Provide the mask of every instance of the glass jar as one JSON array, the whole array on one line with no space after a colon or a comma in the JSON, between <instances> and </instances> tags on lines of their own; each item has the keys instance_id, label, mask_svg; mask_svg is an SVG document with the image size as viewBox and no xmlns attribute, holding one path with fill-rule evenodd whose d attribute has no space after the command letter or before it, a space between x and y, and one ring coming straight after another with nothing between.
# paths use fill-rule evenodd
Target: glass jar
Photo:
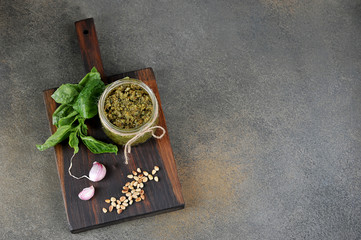
<instances>
[{"instance_id":1,"label":"glass jar","mask_svg":"<svg viewBox=\"0 0 361 240\"><path fill-rule=\"evenodd\" d=\"M156 126L158 123L159 114L158 111L159 109L157 100L155 95L153 92L146 84L139 80L127 77L122 79L118 80L107 86L100 98L98 102L98 111L102 128L105 133L111 140L120 145L124 145L131 139L140 132L150 127ZM126 84L133 84L139 86L145 90L149 95L152 102L153 107L150 120L144 124L137 128L129 129L122 129L116 126L109 121L106 116L104 108L105 101L109 94L116 88L120 86ZM148 132L138 138L132 145L133 146L144 142L148 140L152 135L152 133Z\"/></svg>"}]
</instances>

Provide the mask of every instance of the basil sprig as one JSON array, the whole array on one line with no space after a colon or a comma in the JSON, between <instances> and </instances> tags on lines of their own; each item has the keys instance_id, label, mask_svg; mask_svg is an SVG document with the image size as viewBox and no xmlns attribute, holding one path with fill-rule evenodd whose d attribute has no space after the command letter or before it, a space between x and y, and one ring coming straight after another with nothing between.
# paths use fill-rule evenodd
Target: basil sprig
<instances>
[{"instance_id":1,"label":"basil sprig","mask_svg":"<svg viewBox=\"0 0 361 240\"><path fill-rule=\"evenodd\" d=\"M57 89L51 97L58 103L61 104L54 112L52 118L53 125L57 126L57 130L53 135L48 138L44 144L35 146L41 151L42 151L54 146L68 138L69 138L69 146L74 148L74 154L79 151L79 137L90 151L97 154L100 153L117 153L118 149L116 145L105 143L87 135L87 125L85 124L85 120L96 116L98 112L97 107L97 102L105 87L105 86L98 72L94 66L91 71L77 84L63 84Z\"/></svg>"}]
</instances>

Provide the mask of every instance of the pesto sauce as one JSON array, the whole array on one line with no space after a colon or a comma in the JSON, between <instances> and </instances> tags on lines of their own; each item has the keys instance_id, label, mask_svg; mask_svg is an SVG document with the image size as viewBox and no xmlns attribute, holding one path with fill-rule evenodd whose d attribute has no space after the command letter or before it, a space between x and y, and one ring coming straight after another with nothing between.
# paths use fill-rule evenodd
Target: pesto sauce
<instances>
[{"instance_id":1,"label":"pesto sauce","mask_svg":"<svg viewBox=\"0 0 361 240\"><path fill-rule=\"evenodd\" d=\"M137 85L133 84L125 84L116 88L106 97L104 107L105 114L108 120L114 125L122 129L132 129L140 127L151 119L152 112L153 106L151 99L148 93L141 87Z\"/></svg>"}]
</instances>

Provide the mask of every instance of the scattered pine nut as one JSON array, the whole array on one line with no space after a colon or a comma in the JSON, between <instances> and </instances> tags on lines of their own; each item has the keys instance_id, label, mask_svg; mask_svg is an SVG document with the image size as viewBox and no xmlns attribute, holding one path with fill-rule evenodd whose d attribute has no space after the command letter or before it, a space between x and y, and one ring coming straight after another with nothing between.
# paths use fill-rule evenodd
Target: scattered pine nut
<instances>
[{"instance_id":1,"label":"scattered pine nut","mask_svg":"<svg viewBox=\"0 0 361 240\"><path fill-rule=\"evenodd\" d=\"M118 214L122 213L126 208L131 205L135 202L139 202L146 199L145 198L144 183L153 180L156 182L159 182L159 178L155 174L159 171L159 167L155 166L151 172L152 174L146 171L143 171L139 168L136 169L136 171L132 171L132 174L127 175L127 178L134 180L130 182L126 182L121 191L126 196L120 196L118 201L114 196L109 199L105 199L105 203L110 204L108 208L102 208L103 213L112 212L116 208Z\"/></svg>"}]
</instances>

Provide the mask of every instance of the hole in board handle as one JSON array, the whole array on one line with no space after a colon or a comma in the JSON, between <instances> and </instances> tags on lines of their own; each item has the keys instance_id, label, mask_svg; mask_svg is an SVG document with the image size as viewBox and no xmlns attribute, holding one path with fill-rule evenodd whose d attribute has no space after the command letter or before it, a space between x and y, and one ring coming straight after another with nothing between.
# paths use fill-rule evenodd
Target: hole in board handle
<instances>
[{"instance_id":1,"label":"hole in board handle","mask_svg":"<svg viewBox=\"0 0 361 240\"><path fill-rule=\"evenodd\" d=\"M83 33L85 35L89 33L88 30L84 30Z\"/></svg>"}]
</instances>

